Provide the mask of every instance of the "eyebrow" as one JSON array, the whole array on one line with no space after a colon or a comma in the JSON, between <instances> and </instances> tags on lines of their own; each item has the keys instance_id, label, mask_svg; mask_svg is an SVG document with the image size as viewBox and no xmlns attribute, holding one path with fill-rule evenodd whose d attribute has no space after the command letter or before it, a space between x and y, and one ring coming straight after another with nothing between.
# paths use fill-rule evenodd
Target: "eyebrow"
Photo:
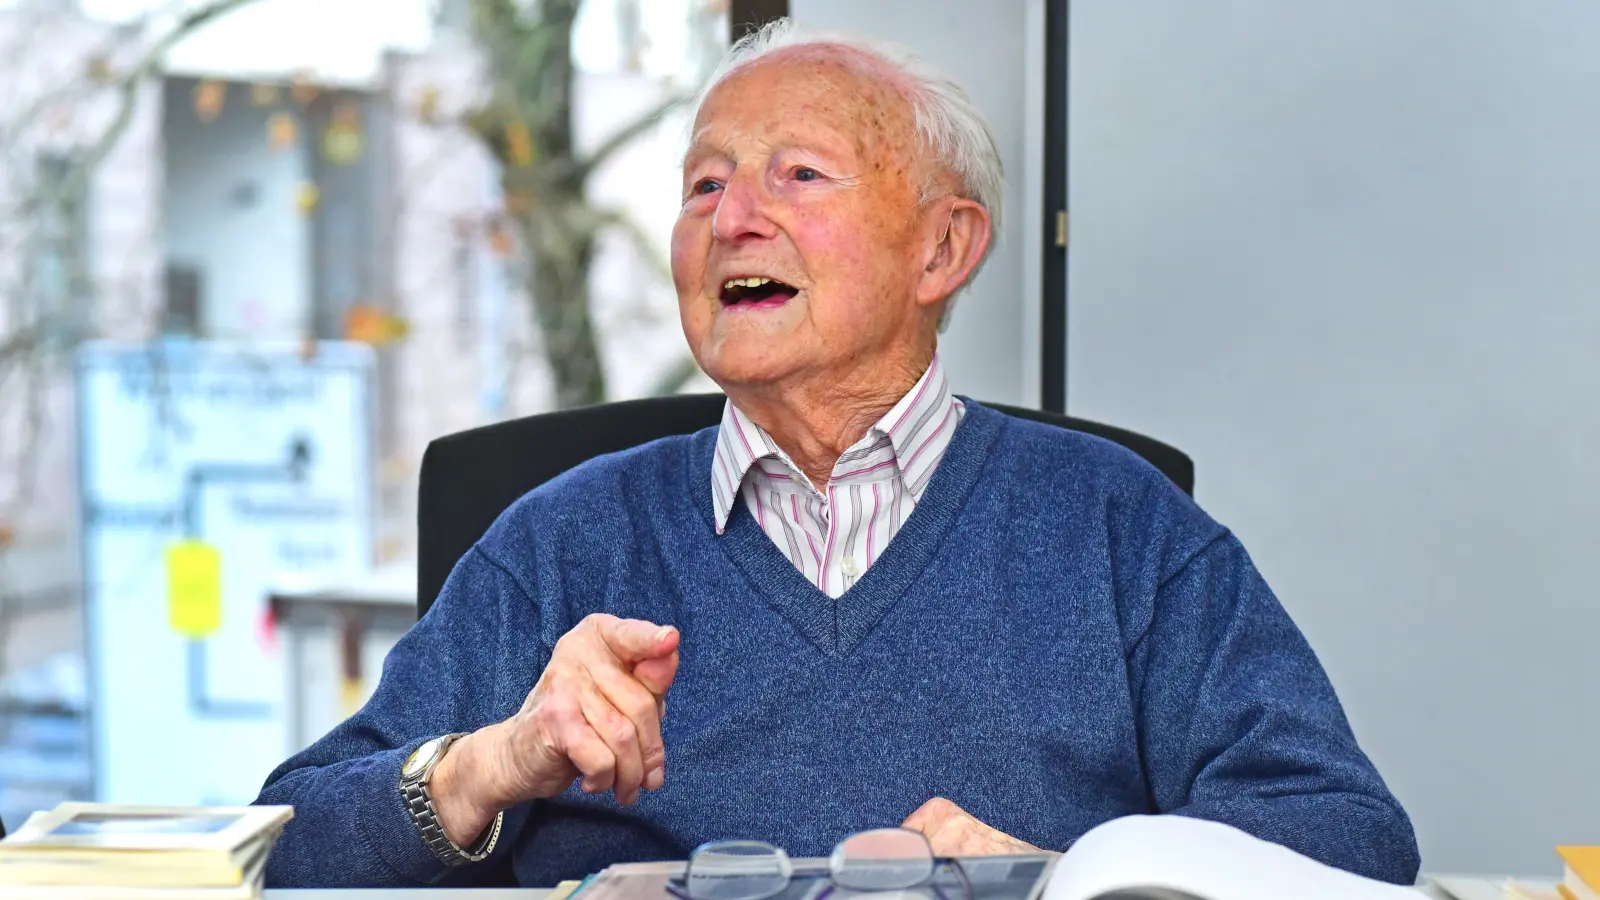
<instances>
[{"instance_id":1,"label":"eyebrow","mask_svg":"<svg viewBox=\"0 0 1600 900\"><path fill-rule=\"evenodd\" d=\"M847 141L839 140L838 146L847 148L841 152L835 148L817 146L816 134L808 138L799 133L781 135L779 139L770 144L770 153L799 152L815 155L831 163L844 165L857 155L855 148L849 147ZM726 159L732 156L725 141L705 141L696 139L691 143L679 164L685 170L693 163L716 158ZM831 129L824 129L825 139L835 136Z\"/></svg>"},{"instance_id":2,"label":"eyebrow","mask_svg":"<svg viewBox=\"0 0 1600 900\"><path fill-rule=\"evenodd\" d=\"M680 160L680 168L688 169L692 163L697 163L704 159L727 155L720 150L709 148L698 142L692 142L687 149Z\"/></svg>"}]
</instances>

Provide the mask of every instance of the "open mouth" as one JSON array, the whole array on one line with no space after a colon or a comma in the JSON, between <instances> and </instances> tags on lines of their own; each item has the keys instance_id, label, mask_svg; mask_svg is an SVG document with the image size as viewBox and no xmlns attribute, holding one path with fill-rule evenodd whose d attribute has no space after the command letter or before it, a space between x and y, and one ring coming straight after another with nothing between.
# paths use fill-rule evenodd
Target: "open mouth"
<instances>
[{"instance_id":1,"label":"open mouth","mask_svg":"<svg viewBox=\"0 0 1600 900\"><path fill-rule=\"evenodd\" d=\"M720 300L725 308L756 308L780 305L798 294L798 289L777 280L763 276L732 278L725 282L720 293Z\"/></svg>"}]
</instances>

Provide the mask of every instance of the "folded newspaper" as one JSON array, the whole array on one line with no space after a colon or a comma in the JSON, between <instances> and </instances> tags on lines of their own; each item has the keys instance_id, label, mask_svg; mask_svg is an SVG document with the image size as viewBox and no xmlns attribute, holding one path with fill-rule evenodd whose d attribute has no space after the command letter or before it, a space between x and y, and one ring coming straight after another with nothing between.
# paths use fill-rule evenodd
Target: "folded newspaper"
<instances>
[{"instance_id":1,"label":"folded newspaper","mask_svg":"<svg viewBox=\"0 0 1600 900\"><path fill-rule=\"evenodd\" d=\"M0 900L157 900L249 900L260 895L267 856L293 813L290 807L179 807L133 806L73 802L35 815L0 844Z\"/></svg>"}]
</instances>

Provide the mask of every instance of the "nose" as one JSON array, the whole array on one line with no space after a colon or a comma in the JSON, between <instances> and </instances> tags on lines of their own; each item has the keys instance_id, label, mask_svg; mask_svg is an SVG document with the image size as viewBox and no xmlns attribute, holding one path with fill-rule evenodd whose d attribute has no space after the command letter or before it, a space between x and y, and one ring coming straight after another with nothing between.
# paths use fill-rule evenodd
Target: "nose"
<instances>
[{"instance_id":1,"label":"nose","mask_svg":"<svg viewBox=\"0 0 1600 900\"><path fill-rule=\"evenodd\" d=\"M772 238L778 231L767 212L771 199L756 172L736 171L723 188L713 219L713 234L719 242L736 245L755 240Z\"/></svg>"}]
</instances>

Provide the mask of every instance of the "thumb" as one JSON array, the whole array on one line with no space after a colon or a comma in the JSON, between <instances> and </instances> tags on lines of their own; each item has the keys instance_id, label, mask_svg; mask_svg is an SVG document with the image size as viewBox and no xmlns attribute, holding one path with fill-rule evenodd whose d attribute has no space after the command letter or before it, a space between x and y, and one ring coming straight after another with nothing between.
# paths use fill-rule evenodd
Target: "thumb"
<instances>
[{"instance_id":1,"label":"thumb","mask_svg":"<svg viewBox=\"0 0 1600 900\"><path fill-rule=\"evenodd\" d=\"M644 660L633 665L632 673L638 681L659 698L664 697L674 680L679 661L679 653L673 652L665 656Z\"/></svg>"},{"instance_id":2,"label":"thumb","mask_svg":"<svg viewBox=\"0 0 1600 900\"><path fill-rule=\"evenodd\" d=\"M679 633L675 628L638 620L605 619L599 623L600 636L612 654L621 662L629 664L671 655L678 649Z\"/></svg>"}]
</instances>

